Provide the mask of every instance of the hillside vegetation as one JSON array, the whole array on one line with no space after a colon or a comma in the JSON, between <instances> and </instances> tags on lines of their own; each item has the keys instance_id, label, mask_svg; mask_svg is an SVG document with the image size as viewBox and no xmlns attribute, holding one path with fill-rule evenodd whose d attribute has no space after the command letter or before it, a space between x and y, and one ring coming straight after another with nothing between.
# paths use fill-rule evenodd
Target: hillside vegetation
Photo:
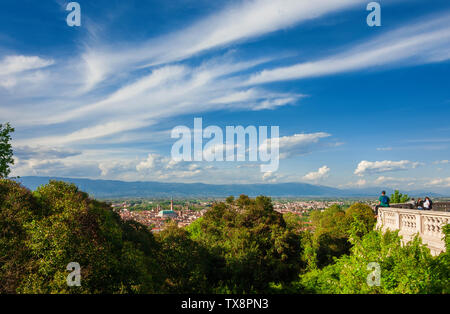
<instances>
[{"instance_id":1,"label":"hillside vegetation","mask_svg":"<svg viewBox=\"0 0 450 314\"><path fill-rule=\"evenodd\" d=\"M382 233L374 229L375 220L371 208L362 204L355 204L344 210L338 206L333 206L322 212L318 211L312 214L313 231L304 230L301 221L274 211L270 198L262 196L252 199L244 195L237 199L230 197L225 202L217 203L204 216L185 228L179 228L171 222L161 233L153 234L145 226L135 222L122 220L108 204L92 199L74 185L53 180L32 192L13 180L0 180L0 293L240 293L449 293L449 252L434 258L418 238L403 247L397 233ZM66 280L69 272L66 268L71 261L81 264L81 286L68 287ZM367 265L372 262L380 264L380 286L368 286L367 279L372 270ZM449 247L448 225L446 231L447 252Z\"/></svg>"}]
</instances>

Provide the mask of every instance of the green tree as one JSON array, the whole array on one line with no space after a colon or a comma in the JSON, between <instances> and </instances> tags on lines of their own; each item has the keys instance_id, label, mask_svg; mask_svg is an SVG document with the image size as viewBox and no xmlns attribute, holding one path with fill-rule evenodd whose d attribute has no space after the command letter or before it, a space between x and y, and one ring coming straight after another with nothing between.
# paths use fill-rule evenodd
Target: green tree
<instances>
[{"instance_id":1,"label":"green tree","mask_svg":"<svg viewBox=\"0 0 450 314\"><path fill-rule=\"evenodd\" d=\"M296 278L302 266L300 257L301 251L300 243L301 238L287 227L282 215L274 210L270 198L260 196L252 200L248 196L242 195L232 203L216 203L194 227L190 227L189 230L194 230L193 235L196 240L209 250L216 259L212 273L218 276L213 280L217 283L215 292L236 293L259 293L271 291L271 283L287 286Z\"/></svg>"},{"instance_id":2,"label":"green tree","mask_svg":"<svg viewBox=\"0 0 450 314\"><path fill-rule=\"evenodd\" d=\"M355 203L350 206L345 212L346 222L346 227L345 225L346 232L348 236L354 235L360 238L374 229L376 222L374 212L371 207L365 204L359 203Z\"/></svg>"},{"instance_id":3,"label":"green tree","mask_svg":"<svg viewBox=\"0 0 450 314\"><path fill-rule=\"evenodd\" d=\"M304 224L302 221L301 217L293 213L288 212L283 214L283 218L286 224L286 227L290 230L297 234L302 234L302 229L304 228Z\"/></svg>"},{"instance_id":4,"label":"green tree","mask_svg":"<svg viewBox=\"0 0 450 314\"><path fill-rule=\"evenodd\" d=\"M11 135L14 131L14 127L13 129L8 122L7 124L0 124L0 179L8 177L10 173L10 166L14 164L13 153L12 146L10 142L11 140Z\"/></svg>"},{"instance_id":5,"label":"green tree","mask_svg":"<svg viewBox=\"0 0 450 314\"><path fill-rule=\"evenodd\" d=\"M184 228L188 232L191 239L196 240L200 238L201 237L202 229L201 224L202 226L203 221L203 217L200 217Z\"/></svg>"},{"instance_id":6,"label":"green tree","mask_svg":"<svg viewBox=\"0 0 450 314\"><path fill-rule=\"evenodd\" d=\"M209 281L215 276L211 272L215 263L214 258L201 244L191 239L187 230L180 228L173 222L169 222L163 231L157 235L157 239L160 244L160 252L159 259L161 262L161 268L164 278L164 282L160 292L165 293L212 293L212 288L214 283Z\"/></svg>"},{"instance_id":7,"label":"green tree","mask_svg":"<svg viewBox=\"0 0 450 314\"><path fill-rule=\"evenodd\" d=\"M235 196L230 196L226 198L226 203L230 204L234 203L235 198L233 197Z\"/></svg>"},{"instance_id":8,"label":"green tree","mask_svg":"<svg viewBox=\"0 0 450 314\"><path fill-rule=\"evenodd\" d=\"M303 242L304 250L303 260L307 263L309 269L322 268L333 263L335 259L345 254L349 254L352 245L350 239L351 235L361 237L371 231L374 227L376 222L373 211L370 206L356 202L344 211L342 207L338 205L334 205L322 211L316 210L311 213L311 220L315 231L305 237L305 241Z\"/></svg>"},{"instance_id":9,"label":"green tree","mask_svg":"<svg viewBox=\"0 0 450 314\"><path fill-rule=\"evenodd\" d=\"M309 262L308 263L309 268L321 268L332 263L334 259L344 254L348 254L351 246L351 244L348 239L348 224L345 212L339 205L333 205L323 211L315 210L311 212L311 219L314 230L315 231L305 238L307 242L304 242L305 250L304 260Z\"/></svg>"},{"instance_id":10,"label":"green tree","mask_svg":"<svg viewBox=\"0 0 450 314\"><path fill-rule=\"evenodd\" d=\"M366 234L361 238L353 235L352 240L353 246L349 255L343 255L332 264L320 269L315 269L301 276L299 288L302 292L315 293L347 293L351 294L360 293L398 293L403 294L432 293L448 293L450 285L449 278L449 272L448 253L446 252L437 257L433 257L427 247L421 243L420 238L416 238L405 245L402 244L401 239L397 232L382 232L377 229ZM380 286L370 285L366 282L372 271L367 265L372 262L378 263L380 267Z\"/></svg>"},{"instance_id":11,"label":"green tree","mask_svg":"<svg viewBox=\"0 0 450 314\"><path fill-rule=\"evenodd\" d=\"M403 194L398 191L400 190L395 190L393 194L391 194L390 203L405 203L409 201L410 199L410 198L407 194Z\"/></svg>"},{"instance_id":12,"label":"green tree","mask_svg":"<svg viewBox=\"0 0 450 314\"><path fill-rule=\"evenodd\" d=\"M31 192L15 181L0 179L0 294L5 293L15 293L24 277L29 271L33 269L33 264L31 251L26 244L29 239L25 225L33 220L38 219L42 214L38 205Z\"/></svg>"},{"instance_id":13,"label":"green tree","mask_svg":"<svg viewBox=\"0 0 450 314\"><path fill-rule=\"evenodd\" d=\"M30 271L26 274L16 291L23 293L146 293L158 291L162 281L160 277L157 259L158 246L151 233L146 227L134 222L124 222L107 204L90 199L87 194L78 190L76 186L62 182L53 181L37 189L34 196L41 209L41 217L27 221L23 225L27 233L26 246L30 251L29 255L32 265ZM71 262L78 262L81 267L81 287L68 287L66 280L68 273L65 267Z\"/></svg>"}]
</instances>

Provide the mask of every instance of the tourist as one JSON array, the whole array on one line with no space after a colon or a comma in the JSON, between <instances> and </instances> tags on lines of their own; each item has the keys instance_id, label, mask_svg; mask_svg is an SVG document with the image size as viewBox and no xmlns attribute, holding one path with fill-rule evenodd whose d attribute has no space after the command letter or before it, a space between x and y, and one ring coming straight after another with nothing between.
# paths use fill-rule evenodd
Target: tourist
<instances>
[{"instance_id":1,"label":"tourist","mask_svg":"<svg viewBox=\"0 0 450 314\"><path fill-rule=\"evenodd\" d=\"M420 197L417 202L417 206L418 210L423 210L423 206L424 202Z\"/></svg>"},{"instance_id":2,"label":"tourist","mask_svg":"<svg viewBox=\"0 0 450 314\"><path fill-rule=\"evenodd\" d=\"M377 217L378 213L378 208L381 207L389 207L390 200L388 196L386 196L386 192L384 191L382 191L381 196L379 198L379 206L378 204L375 208L375 214Z\"/></svg>"},{"instance_id":3,"label":"tourist","mask_svg":"<svg viewBox=\"0 0 450 314\"><path fill-rule=\"evenodd\" d=\"M432 208L432 202L430 198L428 197L426 197L424 202L423 205L423 209L426 210L431 210Z\"/></svg>"}]
</instances>

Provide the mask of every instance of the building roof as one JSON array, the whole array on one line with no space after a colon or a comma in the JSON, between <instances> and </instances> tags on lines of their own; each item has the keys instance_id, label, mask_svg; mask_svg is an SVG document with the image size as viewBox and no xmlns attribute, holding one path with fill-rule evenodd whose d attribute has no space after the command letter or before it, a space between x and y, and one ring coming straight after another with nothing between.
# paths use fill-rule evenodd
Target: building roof
<instances>
[{"instance_id":1,"label":"building roof","mask_svg":"<svg viewBox=\"0 0 450 314\"><path fill-rule=\"evenodd\" d=\"M158 213L163 214L176 214L175 211L171 210L162 210Z\"/></svg>"}]
</instances>

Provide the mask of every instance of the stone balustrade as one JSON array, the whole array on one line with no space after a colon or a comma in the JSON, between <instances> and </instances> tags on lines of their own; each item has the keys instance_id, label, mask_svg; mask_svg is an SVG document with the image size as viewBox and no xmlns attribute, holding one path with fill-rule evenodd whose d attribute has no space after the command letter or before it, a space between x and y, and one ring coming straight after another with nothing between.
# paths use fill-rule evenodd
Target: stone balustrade
<instances>
[{"instance_id":1,"label":"stone balustrade","mask_svg":"<svg viewBox=\"0 0 450 314\"><path fill-rule=\"evenodd\" d=\"M433 202L433 211L439 211L450 212L450 202L435 201L437 202ZM417 209L417 207L415 207L411 204L407 203L399 203L395 204L390 204L390 207L393 208L414 209Z\"/></svg>"},{"instance_id":2,"label":"stone balustrade","mask_svg":"<svg viewBox=\"0 0 450 314\"><path fill-rule=\"evenodd\" d=\"M403 236L403 241L407 242L413 239L416 234L418 233L422 239L423 243L427 245L433 255L437 255L444 251L445 251L445 244L443 239L444 235L442 231L443 226L450 223L450 212L433 211L425 210L419 210L396 208L379 208L378 213L377 228L381 228L383 231L388 230L399 230L399 235Z\"/></svg>"}]
</instances>

